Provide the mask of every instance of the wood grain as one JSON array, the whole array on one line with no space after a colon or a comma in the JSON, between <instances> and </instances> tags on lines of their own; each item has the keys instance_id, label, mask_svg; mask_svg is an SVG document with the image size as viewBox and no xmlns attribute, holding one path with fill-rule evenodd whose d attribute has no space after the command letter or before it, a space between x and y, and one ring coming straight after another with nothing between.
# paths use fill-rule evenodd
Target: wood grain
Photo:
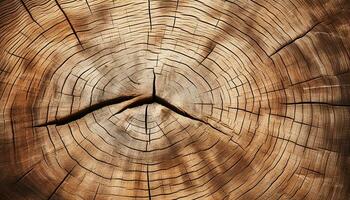
<instances>
[{"instance_id":1,"label":"wood grain","mask_svg":"<svg viewBox=\"0 0 350 200\"><path fill-rule=\"evenodd\" d=\"M350 105L350 2L346 0L166 0L118 0L2 0L0 7L0 199L257 199L349 199Z\"/></svg>"}]
</instances>

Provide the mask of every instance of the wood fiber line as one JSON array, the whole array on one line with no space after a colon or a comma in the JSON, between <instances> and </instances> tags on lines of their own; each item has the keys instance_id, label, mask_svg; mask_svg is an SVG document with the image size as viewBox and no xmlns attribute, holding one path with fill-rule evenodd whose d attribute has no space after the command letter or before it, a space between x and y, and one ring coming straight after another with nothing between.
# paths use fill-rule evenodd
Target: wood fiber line
<instances>
[{"instance_id":1,"label":"wood fiber line","mask_svg":"<svg viewBox=\"0 0 350 200\"><path fill-rule=\"evenodd\" d=\"M350 199L350 147L350 71L350 16L348 0L270 1L261 0L245 1L185 0L110 1L104 0L68 1L64 0L2 0L0 4L0 133L0 199L153 199L340 199Z\"/></svg>"}]
</instances>

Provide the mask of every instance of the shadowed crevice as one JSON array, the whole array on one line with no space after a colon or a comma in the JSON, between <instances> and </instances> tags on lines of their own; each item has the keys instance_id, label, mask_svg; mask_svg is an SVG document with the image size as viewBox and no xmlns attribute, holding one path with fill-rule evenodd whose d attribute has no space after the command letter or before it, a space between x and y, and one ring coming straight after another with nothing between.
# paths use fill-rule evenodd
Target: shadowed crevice
<instances>
[{"instance_id":1,"label":"shadowed crevice","mask_svg":"<svg viewBox=\"0 0 350 200\"><path fill-rule=\"evenodd\" d=\"M224 131L202 119L196 117L196 116L192 115L178 107L172 104L166 100L156 95L156 75L153 70L153 82L152 95L139 99L128 104L122 108L117 112L110 117L110 118L123 112L128 109L130 109L142 106L156 103L184 117L207 125L225 135L230 136L230 135L224 132ZM42 127L50 125L55 125L57 126L64 125L79 119L88 114L106 106L108 106L125 102L134 99L139 96L123 96L113 99L104 101L100 103L96 104L72 114L56 120L50 121L46 123L34 126L35 127ZM147 108L146 106L145 117L145 121L147 124ZM226 128L231 129L230 127L225 126ZM146 129L147 131L147 126Z\"/></svg>"},{"instance_id":2,"label":"shadowed crevice","mask_svg":"<svg viewBox=\"0 0 350 200\"><path fill-rule=\"evenodd\" d=\"M90 113L102 108L106 106L110 106L111 105L121 103L135 98L138 96L122 96L116 98L104 101L103 102L92 105L84 109L82 109L77 112L67 116L51 121L41 124L34 126L35 127L42 127L50 125L56 125L58 126L67 124L71 122L79 119Z\"/></svg>"},{"instance_id":3,"label":"shadowed crevice","mask_svg":"<svg viewBox=\"0 0 350 200\"><path fill-rule=\"evenodd\" d=\"M156 75L153 69L153 85L152 94L152 98L155 99L156 95Z\"/></svg>"}]
</instances>

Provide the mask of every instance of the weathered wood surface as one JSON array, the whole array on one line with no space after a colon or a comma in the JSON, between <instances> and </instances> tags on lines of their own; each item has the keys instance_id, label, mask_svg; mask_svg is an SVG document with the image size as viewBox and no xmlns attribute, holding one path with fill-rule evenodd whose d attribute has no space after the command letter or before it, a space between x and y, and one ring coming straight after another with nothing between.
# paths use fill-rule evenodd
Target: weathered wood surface
<instances>
[{"instance_id":1,"label":"weathered wood surface","mask_svg":"<svg viewBox=\"0 0 350 200\"><path fill-rule=\"evenodd\" d=\"M118 0L77 0L5 0L0 3L0 199L305 199L347 199L349 188L350 68L350 13L348 0L239 0L226 1L192 0Z\"/></svg>"}]
</instances>

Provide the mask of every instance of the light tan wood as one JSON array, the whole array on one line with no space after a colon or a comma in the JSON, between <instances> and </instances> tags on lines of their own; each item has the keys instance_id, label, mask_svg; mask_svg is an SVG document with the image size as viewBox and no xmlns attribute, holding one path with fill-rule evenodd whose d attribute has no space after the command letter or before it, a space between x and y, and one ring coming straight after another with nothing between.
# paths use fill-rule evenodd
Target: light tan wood
<instances>
[{"instance_id":1,"label":"light tan wood","mask_svg":"<svg viewBox=\"0 0 350 200\"><path fill-rule=\"evenodd\" d=\"M349 199L350 105L350 27L349 0L234 0L230 1L188 0L108 0L2 0L0 7L0 199L345 199Z\"/></svg>"}]
</instances>

